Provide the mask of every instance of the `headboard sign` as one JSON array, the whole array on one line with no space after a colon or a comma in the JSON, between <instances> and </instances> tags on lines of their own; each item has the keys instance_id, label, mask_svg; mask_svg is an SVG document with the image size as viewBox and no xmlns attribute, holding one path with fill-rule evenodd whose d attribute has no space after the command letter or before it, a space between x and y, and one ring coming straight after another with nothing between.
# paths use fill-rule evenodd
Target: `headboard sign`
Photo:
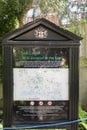
<instances>
[{"instance_id":1,"label":"headboard sign","mask_svg":"<svg viewBox=\"0 0 87 130\"><path fill-rule=\"evenodd\" d=\"M78 69L79 44L80 39L82 38L70 32L59 27L45 19L41 19L37 20L26 25L22 28L7 35L3 41L4 50L4 90L3 88L4 94L4 126L7 127L16 126L21 126L41 124L48 124L73 120L78 118L78 94L79 90ZM76 122L75 124L69 124L65 125L57 126L57 128L64 128L72 130L77 130L78 126Z\"/></svg>"}]
</instances>

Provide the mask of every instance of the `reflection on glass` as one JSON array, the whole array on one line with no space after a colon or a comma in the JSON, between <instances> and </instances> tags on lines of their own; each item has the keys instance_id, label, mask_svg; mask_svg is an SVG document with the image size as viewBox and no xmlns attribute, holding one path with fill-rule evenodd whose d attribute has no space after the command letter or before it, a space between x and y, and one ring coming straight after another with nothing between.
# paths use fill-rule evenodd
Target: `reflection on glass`
<instances>
[{"instance_id":1,"label":"reflection on glass","mask_svg":"<svg viewBox=\"0 0 87 130\"><path fill-rule=\"evenodd\" d=\"M62 67L66 68L69 67L69 57L68 59L69 55L69 50L66 48L43 48L37 47L34 47L30 48L13 48L13 60L14 58L13 66L16 67L23 68L21 67L25 68L27 67L32 68L30 67L34 68L32 67L40 68L38 67L43 68L54 68L52 67L58 68L56 67L60 68Z\"/></svg>"},{"instance_id":2,"label":"reflection on glass","mask_svg":"<svg viewBox=\"0 0 87 130\"><path fill-rule=\"evenodd\" d=\"M13 96L13 124L29 124L51 123L60 121L64 121L68 120L69 116L69 81L68 83L69 77L69 49L67 48L59 48L39 47L14 47L13 50L13 91L14 89Z\"/></svg>"}]
</instances>

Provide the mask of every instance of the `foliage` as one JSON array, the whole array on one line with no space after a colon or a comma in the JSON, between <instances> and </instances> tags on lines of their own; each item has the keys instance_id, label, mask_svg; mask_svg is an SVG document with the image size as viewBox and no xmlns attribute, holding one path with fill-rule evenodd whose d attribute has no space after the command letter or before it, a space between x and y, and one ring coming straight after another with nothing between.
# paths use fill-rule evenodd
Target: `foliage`
<instances>
[{"instance_id":1,"label":"foliage","mask_svg":"<svg viewBox=\"0 0 87 130\"><path fill-rule=\"evenodd\" d=\"M47 0L49 1L45 0L43 1L41 0L40 3L40 7L44 14L45 15L51 11L52 12L53 11L54 12L58 12L58 14L62 13L64 10L65 4L65 0L62 1L58 0ZM63 7L63 8L62 9L62 7Z\"/></svg>"},{"instance_id":2,"label":"foliage","mask_svg":"<svg viewBox=\"0 0 87 130\"><path fill-rule=\"evenodd\" d=\"M14 15L15 11L12 9L15 8L14 3L11 7L12 2L11 4L12 0L9 2L9 5L7 0L5 1L1 0L0 3L0 24L1 22L0 31L0 36L2 36L6 33L13 29L14 27L15 29L15 22L16 16Z\"/></svg>"},{"instance_id":3,"label":"foliage","mask_svg":"<svg viewBox=\"0 0 87 130\"><path fill-rule=\"evenodd\" d=\"M71 27L71 25L67 26L67 25L63 28L65 28L70 31L78 35L82 35L80 34L79 23L79 22L74 23Z\"/></svg>"},{"instance_id":4,"label":"foliage","mask_svg":"<svg viewBox=\"0 0 87 130\"><path fill-rule=\"evenodd\" d=\"M84 111L80 105L79 106L79 117L80 119L87 118L87 112ZM79 130L87 130L87 121L81 121L79 124Z\"/></svg>"},{"instance_id":5,"label":"foliage","mask_svg":"<svg viewBox=\"0 0 87 130\"><path fill-rule=\"evenodd\" d=\"M59 0L40 0L40 7L42 12L42 16L45 17L50 15L53 16L51 15L56 15L58 18L58 24L59 22L60 26L64 26L64 27L73 32L76 34L80 35L81 33L79 27L81 22L87 22L87 0L85 0L86 2L75 0L76 1L70 0L61 0L63 1Z\"/></svg>"},{"instance_id":6,"label":"foliage","mask_svg":"<svg viewBox=\"0 0 87 130\"><path fill-rule=\"evenodd\" d=\"M21 17L23 22L24 13L25 14L28 9L29 9L31 4L32 4L32 0L14 0L16 1L12 0L0 0L0 24L1 22L0 31L0 36L2 36L6 33L12 30L16 27L17 23L21 22L20 21L20 19Z\"/></svg>"},{"instance_id":7,"label":"foliage","mask_svg":"<svg viewBox=\"0 0 87 130\"><path fill-rule=\"evenodd\" d=\"M87 4L87 0L73 0L75 1L71 0L68 0L67 6L68 6L67 10L69 11L68 15L70 19L71 17L71 20L74 18L78 21L82 19L87 19L86 17L87 13L86 15L87 9L86 10Z\"/></svg>"}]
</instances>

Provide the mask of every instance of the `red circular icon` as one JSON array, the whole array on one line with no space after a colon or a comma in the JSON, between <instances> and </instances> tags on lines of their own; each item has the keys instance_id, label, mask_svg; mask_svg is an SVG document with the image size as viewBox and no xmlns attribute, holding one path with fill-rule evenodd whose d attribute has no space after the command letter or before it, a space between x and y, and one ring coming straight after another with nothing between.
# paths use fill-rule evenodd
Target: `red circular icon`
<instances>
[{"instance_id":1,"label":"red circular icon","mask_svg":"<svg viewBox=\"0 0 87 130\"><path fill-rule=\"evenodd\" d=\"M39 105L42 106L43 104L42 100L41 102L40 100Z\"/></svg>"},{"instance_id":2,"label":"red circular icon","mask_svg":"<svg viewBox=\"0 0 87 130\"><path fill-rule=\"evenodd\" d=\"M52 101L48 101L47 105L48 104L50 107L52 105Z\"/></svg>"},{"instance_id":3,"label":"red circular icon","mask_svg":"<svg viewBox=\"0 0 87 130\"><path fill-rule=\"evenodd\" d=\"M40 115L39 120L43 120L43 116L41 116Z\"/></svg>"},{"instance_id":4,"label":"red circular icon","mask_svg":"<svg viewBox=\"0 0 87 130\"><path fill-rule=\"evenodd\" d=\"M34 101L31 101L30 104L32 106L34 106L35 102L34 104Z\"/></svg>"}]
</instances>

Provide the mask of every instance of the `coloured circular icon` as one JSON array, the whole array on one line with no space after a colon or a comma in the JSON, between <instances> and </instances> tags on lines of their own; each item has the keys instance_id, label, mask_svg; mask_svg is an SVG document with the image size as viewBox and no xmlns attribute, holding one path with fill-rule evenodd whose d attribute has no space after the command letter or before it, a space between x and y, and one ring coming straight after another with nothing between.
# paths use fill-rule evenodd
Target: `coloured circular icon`
<instances>
[{"instance_id":1,"label":"coloured circular icon","mask_svg":"<svg viewBox=\"0 0 87 130\"><path fill-rule=\"evenodd\" d=\"M43 120L43 116L39 116L39 120Z\"/></svg>"},{"instance_id":2,"label":"coloured circular icon","mask_svg":"<svg viewBox=\"0 0 87 130\"><path fill-rule=\"evenodd\" d=\"M42 100L41 102L40 100L39 105L42 106L43 104Z\"/></svg>"},{"instance_id":3,"label":"coloured circular icon","mask_svg":"<svg viewBox=\"0 0 87 130\"><path fill-rule=\"evenodd\" d=\"M35 102L34 104L34 101L31 101L30 104L32 106L34 106Z\"/></svg>"},{"instance_id":4,"label":"coloured circular icon","mask_svg":"<svg viewBox=\"0 0 87 130\"><path fill-rule=\"evenodd\" d=\"M48 101L47 105L48 104L50 107L52 105L52 101Z\"/></svg>"}]
</instances>

